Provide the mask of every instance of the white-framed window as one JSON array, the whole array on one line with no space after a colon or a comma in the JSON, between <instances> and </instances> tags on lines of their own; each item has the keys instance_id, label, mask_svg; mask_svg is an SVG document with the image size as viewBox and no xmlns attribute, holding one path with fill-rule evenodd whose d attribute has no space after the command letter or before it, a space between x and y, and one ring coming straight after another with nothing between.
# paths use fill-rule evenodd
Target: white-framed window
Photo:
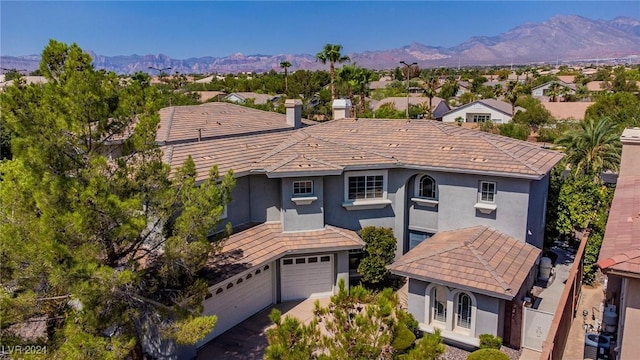
<instances>
[{"instance_id":1,"label":"white-framed window","mask_svg":"<svg viewBox=\"0 0 640 360\"><path fill-rule=\"evenodd\" d=\"M489 122L491 119L491 114L472 114L471 118L472 122L476 123Z\"/></svg>"},{"instance_id":2,"label":"white-framed window","mask_svg":"<svg viewBox=\"0 0 640 360\"><path fill-rule=\"evenodd\" d=\"M431 298L431 320L437 322L446 323L447 301L448 291L445 287L441 286L437 286L432 289Z\"/></svg>"},{"instance_id":3,"label":"white-framed window","mask_svg":"<svg viewBox=\"0 0 640 360\"><path fill-rule=\"evenodd\" d=\"M437 199L437 185L435 180L431 177L427 175L423 175L419 180L418 184L417 193L418 197L430 199L435 200Z\"/></svg>"},{"instance_id":4,"label":"white-framed window","mask_svg":"<svg viewBox=\"0 0 640 360\"><path fill-rule=\"evenodd\" d=\"M311 180L302 180L300 181L293 181L293 196L308 196L313 194L313 181Z\"/></svg>"},{"instance_id":5,"label":"white-framed window","mask_svg":"<svg viewBox=\"0 0 640 360\"><path fill-rule=\"evenodd\" d=\"M467 329L471 329L472 313L472 306L473 306L471 297L467 293L462 292L457 295L456 300L457 306L456 323L456 327Z\"/></svg>"},{"instance_id":6,"label":"white-framed window","mask_svg":"<svg viewBox=\"0 0 640 360\"><path fill-rule=\"evenodd\" d=\"M495 203L496 191L497 187L495 182L481 181L479 191L479 202L488 203Z\"/></svg>"},{"instance_id":7,"label":"white-framed window","mask_svg":"<svg viewBox=\"0 0 640 360\"><path fill-rule=\"evenodd\" d=\"M379 200L386 199L387 195L387 170L381 171L373 171L349 172L345 174L345 200L353 202L360 200Z\"/></svg>"}]
</instances>

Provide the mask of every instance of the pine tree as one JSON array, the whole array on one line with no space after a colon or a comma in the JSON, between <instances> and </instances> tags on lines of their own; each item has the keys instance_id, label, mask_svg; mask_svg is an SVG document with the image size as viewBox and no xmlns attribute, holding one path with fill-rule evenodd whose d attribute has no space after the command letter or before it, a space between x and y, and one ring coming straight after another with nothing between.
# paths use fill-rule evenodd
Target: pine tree
<instances>
[{"instance_id":1,"label":"pine tree","mask_svg":"<svg viewBox=\"0 0 640 360\"><path fill-rule=\"evenodd\" d=\"M211 253L220 243L210 244L206 234L217 225L234 184L231 172L222 178L214 167L202 183L195 184L195 164L191 158L171 175L170 167L162 161L162 152L155 143L155 133L159 122L157 90L135 79L124 85L115 74L93 69L89 55L78 47L51 40L43 52L40 70L48 80L47 84L19 85L8 88L0 97L3 121L11 135L13 160L0 162L0 279L0 326L2 330L25 323L35 318L46 320L49 331L45 341L51 356L70 359L143 357L142 339L155 333L179 343L194 343L214 328L216 317L199 317L208 286L200 276Z\"/></svg>"}]
</instances>

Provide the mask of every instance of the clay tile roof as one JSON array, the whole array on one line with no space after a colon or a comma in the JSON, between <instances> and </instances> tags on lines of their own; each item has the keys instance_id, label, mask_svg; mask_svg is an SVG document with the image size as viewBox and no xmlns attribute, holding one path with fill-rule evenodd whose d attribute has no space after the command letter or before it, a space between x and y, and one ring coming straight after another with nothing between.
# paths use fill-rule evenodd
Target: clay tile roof
<instances>
[{"instance_id":1,"label":"clay tile roof","mask_svg":"<svg viewBox=\"0 0 640 360\"><path fill-rule=\"evenodd\" d=\"M549 112L554 118L559 119L564 119L583 120L588 107L594 104L594 102L542 102L542 104Z\"/></svg>"},{"instance_id":2,"label":"clay tile roof","mask_svg":"<svg viewBox=\"0 0 640 360\"><path fill-rule=\"evenodd\" d=\"M326 225L324 229L318 230L294 232L284 232L280 222L271 222L258 225L231 235L220 252L210 258L207 264L208 270L207 278L210 284L215 284L251 268L262 265L288 254L358 249L363 247L364 243L354 231Z\"/></svg>"},{"instance_id":3,"label":"clay tile roof","mask_svg":"<svg viewBox=\"0 0 640 360\"><path fill-rule=\"evenodd\" d=\"M532 245L524 243L486 226L478 226L464 229L440 232L420 244L388 267L391 272L400 275L455 287L462 288L496 297L510 300L514 298L525 281L539 256L541 251Z\"/></svg>"},{"instance_id":4,"label":"clay tile roof","mask_svg":"<svg viewBox=\"0 0 640 360\"><path fill-rule=\"evenodd\" d=\"M481 171L533 177L539 178L552 168L561 158L562 154L544 149L536 145L505 137L466 129L450 124L428 120L420 120L408 122L404 120L383 120L379 119L363 120L344 119L337 120L303 129L302 131L317 138L370 152L396 160L399 166L405 166L446 169L453 171Z\"/></svg>"},{"instance_id":5,"label":"clay tile roof","mask_svg":"<svg viewBox=\"0 0 640 360\"><path fill-rule=\"evenodd\" d=\"M562 154L525 142L497 135L465 129L455 125L429 120L416 120L412 121L384 119L342 119L296 129L288 127L282 114L261 111L224 103L212 103L203 105L161 109L162 119L158 133L159 139L169 139L169 143L163 147L166 161L174 168L182 164L190 153L195 161L199 179L206 177L210 167L216 163L222 173L232 168L237 176L250 171L279 176L296 172L300 176L316 171L334 174L344 171L377 167L411 167L456 172L490 173L494 175L540 179L561 159ZM203 141L180 142L198 135L195 124L202 127ZM206 116L193 117L197 113L208 113L215 121L203 121Z\"/></svg>"},{"instance_id":6,"label":"clay tile roof","mask_svg":"<svg viewBox=\"0 0 640 360\"><path fill-rule=\"evenodd\" d=\"M604 270L614 270L631 273L640 274L640 161L640 129L626 129L623 133L622 138L623 146L620 170L603 240L597 265Z\"/></svg>"},{"instance_id":7,"label":"clay tile roof","mask_svg":"<svg viewBox=\"0 0 640 360\"><path fill-rule=\"evenodd\" d=\"M200 98L200 102L205 102L208 100L212 99L226 95L227 94L223 91L196 91Z\"/></svg>"},{"instance_id":8,"label":"clay tile roof","mask_svg":"<svg viewBox=\"0 0 640 360\"><path fill-rule=\"evenodd\" d=\"M561 81L567 84L571 84L575 82L575 75L558 75L557 78Z\"/></svg>"},{"instance_id":9,"label":"clay tile roof","mask_svg":"<svg viewBox=\"0 0 640 360\"><path fill-rule=\"evenodd\" d=\"M159 111L160 117L160 122L156 137L156 141L162 144L180 143L190 141L197 141L200 135L202 140L213 139L218 139L227 137L278 131L291 130L284 115L273 112L268 112L228 103L215 102L189 106L180 106L164 108Z\"/></svg>"},{"instance_id":10,"label":"clay tile roof","mask_svg":"<svg viewBox=\"0 0 640 360\"><path fill-rule=\"evenodd\" d=\"M595 92L599 91L603 91L606 87L606 82L604 81L592 81L586 84L586 86L588 91L595 91Z\"/></svg>"}]
</instances>

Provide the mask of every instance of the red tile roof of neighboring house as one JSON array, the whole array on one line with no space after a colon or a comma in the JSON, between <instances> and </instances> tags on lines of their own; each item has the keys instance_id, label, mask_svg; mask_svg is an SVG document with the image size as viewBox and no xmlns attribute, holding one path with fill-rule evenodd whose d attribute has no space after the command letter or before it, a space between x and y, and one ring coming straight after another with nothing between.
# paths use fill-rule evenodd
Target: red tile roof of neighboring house
<instances>
[{"instance_id":1,"label":"red tile roof of neighboring house","mask_svg":"<svg viewBox=\"0 0 640 360\"><path fill-rule=\"evenodd\" d=\"M196 91L200 98L200 102L205 102L208 100L216 98L219 100L225 96L227 94L223 91Z\"/></svg>"},{"instance_id":2,"label":"red tile roof of neighboring house","mask_svg":"<svg viewBox=\"0 0 640 360\"><path fill-rule=\"evenodd\" d=\"M263 265L287 254L312 253L356 249L362 248L364 243L356 232L328 225L324 229L308 231L284 232L280 222L271 222L258 225L231 235L219 253L211 257L207 263L209 275L207 277L210 284L215 284L251 268Z\"/></svg>"},{"instance_id":3,"label":"red tile roof of neighboring house","mask_svg":"<svg viewBox=\"0 0 640 360\"><path fill-rule=\"evenodd\" d=\"M567 119L579 120L583 120L585 116L586 111L588 107L594 104L594 102L542 102L542 104L545 108L554 118L562 120Z\"/></svg>"},{"instance_id":4,"label":"red tile roof of neighboring house","mask_svg":"<svg viewBox=\"0 0 640 360\"><path fill-rule=\"evenodd\" d=\"M478 226L464 229L439 232L421 243L388 267L392 273L412 278L472 291L509 300L514 298L524 283L542 251L535 247L485 226Z\"/></svg>"},{"instance_id":5,"label":"red tile roof of neighboring house","mask_svg":"<svg viewBox=\"0 0 640 360\"><path fill-rule=\"evenodd\" d=\"M575 82L575 75L557 75L557 78L561 81L567 84L571 84Z\"/></svg>"},{"instance_id":6,"label":"red tile roof of neighboring house","mask_svg":"<svg viewBox=\"0 0 640 360\"><path fill-rule=\"evenodd\" d=\"M592 81L586 84L586 86L588 91L602 91L606 89L606 82L604 81Z\"/></svg>"},{"instance_id":7,"label":"red tile roof of neighboring house","mask_svg":"<svg viewBox=\"0 0 640 360\"><path fill-rule=\"evenodd\" d=\"M613 200L597 265L605 271L610 270L640 274L640 128L625 129L621 138L623 145L621 165Z\"/></svg>"}]
</instances>

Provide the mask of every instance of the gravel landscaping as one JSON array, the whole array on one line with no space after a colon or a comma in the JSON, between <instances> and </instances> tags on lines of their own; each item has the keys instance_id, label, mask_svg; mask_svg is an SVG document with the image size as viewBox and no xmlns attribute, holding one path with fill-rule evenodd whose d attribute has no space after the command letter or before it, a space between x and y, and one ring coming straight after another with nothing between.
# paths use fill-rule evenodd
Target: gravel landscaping
<instances>
[{"instance_id":1,"label":"gravel landscaping","mask_svg":"<svg viewBox=\"0 0 640 360\"><path fill-rule=\"evenodd\" d=\"M445 344L446 348L445 354L440 358L443 360L466 360L468 356L471 352L451 346ZM503 346L500 350L505 353L509 356L510 360L519 360L521 353L519 350L516 350Z\"/></svg>"}]
</instances>

